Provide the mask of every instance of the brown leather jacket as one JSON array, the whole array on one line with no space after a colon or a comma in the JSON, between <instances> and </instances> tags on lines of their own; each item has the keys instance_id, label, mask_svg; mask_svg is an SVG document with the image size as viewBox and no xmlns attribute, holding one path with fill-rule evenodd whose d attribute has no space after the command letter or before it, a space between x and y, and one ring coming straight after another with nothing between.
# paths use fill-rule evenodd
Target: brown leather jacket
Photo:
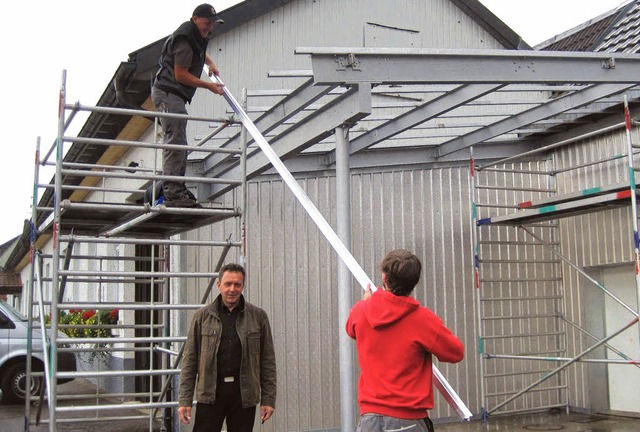
<instances>
[{"instance_id":1,"label":"brown leather jacket","mask_svg":"<svg viewBox=\"0 0 640 432\"><path fill-rule=\"evenodd\" d=\"M244 307L240 312L236 326L242 347L242 356L239 380L243 407L259 405L275 407L277 386L275 354L272 335L268 317L264 310L244 301ZM222 327L218 312L221 299L219 295L214 302L198 310L194 316L187 335L180 376L179 393L179 406L191 406L195 395L198 402L211 404L215 402L217 378L217 357Z\"/></svg>"}]
</instances>

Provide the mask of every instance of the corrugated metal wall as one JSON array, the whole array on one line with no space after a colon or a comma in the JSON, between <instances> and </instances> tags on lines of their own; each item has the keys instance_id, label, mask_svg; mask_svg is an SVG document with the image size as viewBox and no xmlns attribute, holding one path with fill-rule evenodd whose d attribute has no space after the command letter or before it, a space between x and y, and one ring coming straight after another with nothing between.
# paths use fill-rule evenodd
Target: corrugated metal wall
<instances>
[{"instance_id":1,"label":"corrugated metal wall","mask_svg":"<svg viewBox=\"0 0 640 432\"><path fill-rule=\"evenodd\" d=\"M339 394L338 333L343 330L337 319L336 256L293 195L277 177L264 176L250 183L248 217L248 300L264 307L271 318L277 347L279 378L278 413L272 427L276 430L308 430L339 427ZM378 263L388 250L401 247L413 250L424 262L424 275L415 296L439 315L466 344L466 359L459 366L440 365L442 371L475 413L479 411L479 377L475 338L477 334L472 271L472 249L468 167L459 166L446 168L416 168L358 171L352 174L352 252L367 273L379 283ZM619 209L559 219L561 252L578 265L586 267L631 261L630 208ZM619 161L557 175L558 193L626 180L624 159ZM613 133L596 143L574 145L555 154L556 169L624 152L624 133ZM331 224L335 226L335 178L332 172L298 178L303 188ZM562 271L567 319L583 325L585 305L581 293L586 287L583 278L564 264ZM568 369L569 400L572 407L589 408L587 366L575 365ZM578 353L588 346L584 337L576 330L567 328L567 353ZM504 185L517 183L526 188L546 188L546 180L505 178L497 180ZM435 418L455 416L439 398L437 407L431 415ZM550 302L534 307L536 313L556 313L557 303ZM196 257L197 266L215 264L217 254ZM525 201L530 195L495 197L507 203ZM202 229L197 235L209 239L219 227ZM354 303L360 297L360 290L356 285L353 295ZM543 164L519 168L544 170ZM549 259L548 253L540 250L540 258ZM529 403L541 404L533 394ZM506 388L520 389L517 383Z\"/></svg>"},{"instance_id":2,"label":"corrugated metal wall","mask_svg":"<svg viewBox=\"0 0 640 432\"><path fill-rule=\"evenodd\" d=\"M279 378L278 414L274 419L273 430L298 430L331 429L339 426L338 333L344 329L337 321L336 256L292 194L277 177L264 176L250 183L248 217L248 299L266 309L271 319L277 347ZM389 249L403 247L414 251L424 262L424 275L415 296L439 315L466 344L466 359L459 366L440 365L442 371L475 413L480 409L478 358L475 338L477 334L472 272L472 249L468 167L458 167L355 171L352 176L352 248L354 256L372 278L379 283L378 263ZM630 262L632 255L630 208L622 208L560 219L556 223L560 228L559 242L562 253L581 268ZM557 174L555 186L560 193L627 181L625 159ZM625 153L625 139L623 131L606 135L593 143L579 143L554 153L554 170ZM573 322L584 327L586 306L583 291L594 287L567 265L562 265L565 316ZM313 176L298 177L301 184L327 220L335 227L335 179L331 171ZM568 369L569 401L572 407L589 409L589 366L577 364ZM550 185L542 176L495 174L494 184L543 189ZM576 355L591 344L579 331L567 326L567 354ZM494 192L492 199L507 205L531 199L532 193ZM202 229L194 236L216 238L235 229L231 221L221 225ZM217 257L215 252L186 260L212 269ZM534 305L535 313L557 313L557 302ZM433 418L455 416L439 398ZM543 170L549 167L545 161L508 167L526 170ZM541 405L548 402L533 392L522 406ZM542 248L528 256L532 261L551 258ZM517 381L504 383L503 389L519 390L522 384ZM513 348L514 354L534 349L528 346ZM522 274L540 274L538 265ZM356 285L353 295L354 303L360 297L360 290ZM532 364L522 364L523 371L534 371ZM534 287L532 294L545 293L545 288ZM504 232L499 237L516 239L515 235ZM496 273L488 277L502 277Z\"/></svg>"},{"instance_id":3,"label":"corrugated metal wall","mask_svg":"<svg viewBox=\"0 0 640 432\"><path fill-rule=\"evenodd\" d=\"M278 414L274 419L273 430L309 430L339 427L339 385L338 336L344 327L338 323L337 300L337 256L285 184L278 177L264 177L250 183L248 217L248 263L249 277L246 292L248 300L263 307L271 318L276 345L279 385ZM436 312L466 345L466 360L456 366L440 364L440 369L473 410L477 410L478 391L476 386L477 366L472 278L472 256L468 169L464 166L434 169L421 168L401 170L357 172L352 175L352 239L354 256L376 283L380 283L379 263L389 249L406 248L415 252L424 263L424 272L415 297ZM335 177L330 173L298 178L300 184L328 221L335 227ZM437 397L437 409L431 414L435 418L456 416L442 399ZM199 265L212 266L217 258L214 254L187 259ZM194 235L200 238L210 238L211 233L208 228ZM361 289L355 284L353 302L360 298Z\"/></svg>"},{"instance_id":4,"label":"corrugated metal wall","mask_svg":"<svg viewBox=\"0 0 640 432\"><path fill-rule=\"evenodd\" d=\"M576 265L587 270L601 266L611 266L627 262L628 267L633 268L633 231L630 205L624 207L567 218L560 220L562 253ZM626 153L626 137L623 127L618 131L607 134L592 141L578 143L555 153L556 169L568 168L594 161L605 159ZM569 171L557 176L557 183L560 192L580 190L628 181L627 157L608 162ZM562 267L567 308L567 318L583 328L588 328L588 313L594 305L589 305L587 299L590 293L599 292L598 288L566 264ZM588 408L592 403L589 399L589 370L593 365L580 364L570 368L570 385L573 390L572 405ZM595 342L571 326L568 330L569 352L580 353ZM632 133L632 141L637 143L640 135L635 127ZM622 313L630 313L621 309Z\"/></svg>"}]
</instances>

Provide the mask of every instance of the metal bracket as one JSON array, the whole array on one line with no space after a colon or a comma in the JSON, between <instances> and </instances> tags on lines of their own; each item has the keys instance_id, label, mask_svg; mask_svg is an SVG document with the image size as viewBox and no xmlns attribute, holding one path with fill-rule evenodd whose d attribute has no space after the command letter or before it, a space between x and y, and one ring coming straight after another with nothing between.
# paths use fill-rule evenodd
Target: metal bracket
<instances>
[{"instance_id":1,"label":"metal bracket","mask_svg":"<svg viewBox=\"0 0 640 432\"><path fill-rule=\"evenodd\" d=\"M602 68L605 69L614 69L615 67L615 59L611 57L605 60L602 60Z\"/></svg>"},{"instance_id":2,"label":"metal bracket","mask_svg":"<svg viewBox=\"0 0 640 432\"><path fill-rule=\"evenodd\" d=\"M336 70L345 70L350 67L352 70L361 70L359 67L359 60L355 54L351 53L344 56L336 56L336 61L338 66Z\"/></svg>"}]
</instances>

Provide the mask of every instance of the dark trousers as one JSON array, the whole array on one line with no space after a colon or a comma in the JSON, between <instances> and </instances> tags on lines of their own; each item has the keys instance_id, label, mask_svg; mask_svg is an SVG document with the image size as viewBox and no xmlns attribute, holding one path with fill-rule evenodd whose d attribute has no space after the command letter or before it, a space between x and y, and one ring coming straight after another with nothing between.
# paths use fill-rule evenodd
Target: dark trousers
<instances>
[{"instance_id":1,"label":"dark trousers","mask_svg":"<svg viewBox=\"0 0 640 432\"><path fill-rule=\"evenodd\" d=\"M427 417L423 419L423 420L429 432L434 432L434 426L432 422L429 417Z\"/></svg>"},{"instance_id":2,"label":"dark trousers","mask_svg":"<svg viewBox=\"0 0 640 432\"><path fill-rule=\"evenodd\" d=\"M196 406L195 419L193 432L220 432L224 421L226 419L228 432L252 432L255 418L256 406L248 408L243 408L240 393L239 382L230 383L219 382L217 385L216 396L216 400L214 404L206 404L198 402Z\"/></svg>"},{"instance_id":3,"label":"dark trousers","mask_svg":"<svg viewBox=\"0 0 640 432\"><path fill-rule=\"evenodd\" d=\"M184 176L186 172L187 160L188 158L186 150L187 142L187 119L163 118L159 120L164 133L163 144L185 145L185 151L164 149L162 153L163 157L163 175L172 176ZM174 94L161 90L154 86L151 92L151 98L156 107L157 111L166 113L183 114L188 114L186 108L186 102L180 97ZM167 181L163 181L163 191L166 200L175 200L188 198L187 189L183 182Z\"/></svg>"}]
</instances>

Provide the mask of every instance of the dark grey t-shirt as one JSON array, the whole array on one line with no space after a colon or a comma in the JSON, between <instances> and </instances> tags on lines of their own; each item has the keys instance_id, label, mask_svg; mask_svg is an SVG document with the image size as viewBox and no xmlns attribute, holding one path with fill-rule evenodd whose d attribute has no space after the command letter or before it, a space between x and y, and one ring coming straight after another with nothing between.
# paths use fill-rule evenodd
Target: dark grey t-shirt
<instances>
[{"instance_id":1,"label":"dark grey t-shirt","mask_svg":"<svg viewBox=\"0 0 640 432\"><path fill-rule=\"evenodd\" d=\"M179 38L174 45L174 51L173 49L174 59L174 64L179 67L187 69L191 66L193 56L193 52L187 40L183 38Z\"/></svg>"}]
</instances>

